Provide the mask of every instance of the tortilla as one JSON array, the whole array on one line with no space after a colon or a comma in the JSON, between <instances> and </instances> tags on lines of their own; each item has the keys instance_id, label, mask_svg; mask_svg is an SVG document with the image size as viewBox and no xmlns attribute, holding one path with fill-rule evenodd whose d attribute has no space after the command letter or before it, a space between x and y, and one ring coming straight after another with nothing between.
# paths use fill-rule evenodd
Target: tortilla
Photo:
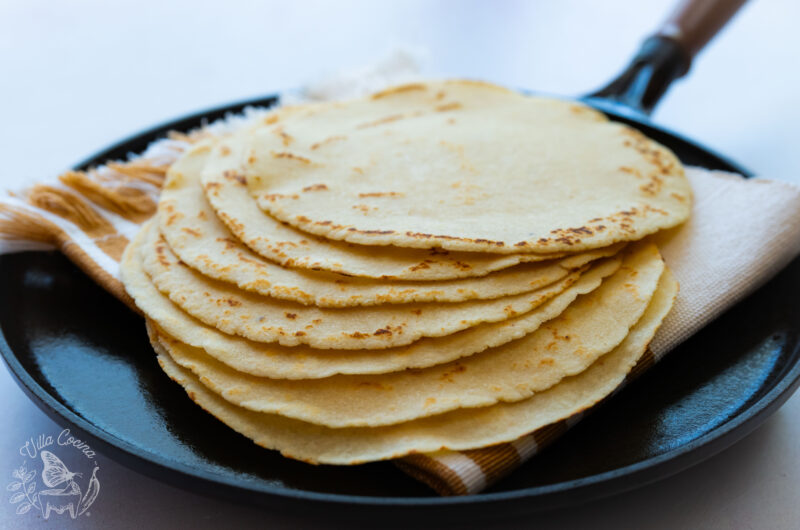
<instances>
[{"instance_id":1,"label":"tortilla","mask_svg":"<svg viewBox=\"0 0 800 530\"><path fill-rule=\"evenodd\" d=\"M522 400L588 368L594 361L620 344L643 314L658 285L665 267L656 247L650 244L627 256L620 270L606 280L600 288L578 299L559 316L523 338L469 357L423 370L405 371L380 375L336 376L323 379L292 381L261 378L238 372L213 359L201 350L164 337L160 340L174 361L193 372L207 387L235 405L259 412L267 412L333 428L389 425L443 413L460 408L484 407L500 402L512 402Z\"/></svg>"},{"instance_id":2,"label":"tortilla","mask_svg":"<svg viewBox=\"0 0 800 530\"><path fill-rule=\"evenodd\" d=\"M575 415L595 405L614 391L645 352L649 343L671 306L677 291L677 285L671 277L665 277L665 283L660 286L643 316L620 345L577 376L568 377L552 388L521 401L471 409L462 409L439 415L394 425L379 427L357 427L334 429L272 414L255 412L232 405L206 387L189 371L176 364L161 345L153 338L160 365L169 376L183 387L192 400L233 429L263 447L278 450L285 456L310 463L346 465L396 458L412 453L431 452L445 449L458 450L474 449L511 441L540 428Z\"/></svg>"},{"instance_id":3,"label":"tortilla","mask_svg":"<svg viewBox=\"0 0 800 530\"><path fill-rule=\"evenodd\" d=\"M427 302L458 302L473 299L491 299L535 290L565 277L572 270L579 268L594 259L615 253L619 246L592 251L554 261L520 265L481 277L439 282L376 280L343 276L336 274L283 267L252 252L233 235L217 217L205 199L199 178L214 142L206 141L192 148L170 167L159 203L159 230L175 254L185 263L206 276L233 284L242 289L263 295L321 307L338 307L392 303Z\"/></svg>"},{"instance_id":4,"label":"tortilla","mask_svg":"<svg viewBox=\"0 0 800 530\"><path fill-rule=\"evenodd\" d=\"M684 222L691 212L691 190L679 160L669 150L626 125L609 121L600 113L578 103L526 96L486 84L451 81L409 85L368 97L291 114L280 122L253 131L244 171L248 191L266 213L305 232L358 244L509 254L575 252L634 240Z\"/></svg>"},{"instance_id":5,"label":"tortilla","mask_svg":"<svg viewBox=\"0 0 800 530\"><path fill-rule=\"evenodd\" d=\"M564 253L503 255L466 252L450 252L439 249L426 250L354 245L313 236L290 227L263 213L247 191L241 172L233 169L240 167L241 153L249 136L243 133L223 140L213 150L201 178L207 200L219 218L236 237L259 255L288 267L332 272L350 276L389 280L435 281L480 276L522 263L534 262L564 257Z\"/></svg>"},{"instance_id":6,"label":"tortilla","mask_svg":"<svg viewBox=\"0 0 800 530\"><path fill-rule=\"evenodd\" d=\"M424 368L452 361L517 339L535 330L543 323L557 316L580 295L590 292L598 287L603 279L617 271L620 265L619 259L609 259L598 264L582 275L575 284L542 306L521 316L495 323L482 324L445 337L425 338L406 346L375 351L369 350L319 350L302 345L291 347L255 342L223 333L198 321L185 313L156 289L142 268L136 252L127 252L123 258L122 274L127 289L149 321L177 340L201 349L214 358L239 371L254 375L276 379L310 379L327 377L338 374L366 374L385 373L413 368Z\"/></svg>"},{"instance_id":7,"label":"tortilla","mask_svg":"<svg viewBox=\"0 0 800 530\"><path fill-rule=\"evenodd\" d=\"M339 308L320 308L262 296L242 291L222 282L211 280L182 264L160 237L154 225L150 224L143 229L146 240L142 250L142 265L157 288L188 314L221 331L259 342L275 342L287 346L305 344L322 349L379 349L409 344L420 338L445 336L481 323L501 321L532 310L558 294L574 283L582 271L577 271L552 284L531 292L501 298L445 304L435 303L422 303Z\"/></svg>"}]
</instances>

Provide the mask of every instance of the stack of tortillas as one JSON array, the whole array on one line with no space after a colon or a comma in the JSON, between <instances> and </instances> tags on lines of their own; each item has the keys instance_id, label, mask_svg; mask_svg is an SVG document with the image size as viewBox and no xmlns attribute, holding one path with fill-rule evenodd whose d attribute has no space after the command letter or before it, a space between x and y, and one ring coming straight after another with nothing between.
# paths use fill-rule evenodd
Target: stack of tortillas
<instances>
[{"instance_id":1,"label":"stack of tortillas","mask_svg":"<svg viewBox=\"0 0 800 530\"><path fill-rule=\"evenodd\" d=\"M156 216L127 248L122 267L124 285L147 318L150 335L163 369L204 409L259 445L311 463L354 464L443 449L473 449L509 441L586 409L613 391L641 356L673 303L678 287L648 235L684 222L690 213L692 194L680 163L672 153L633 130L577 103L524 96L489 84L455 81L406 85L353 101L282 108L251 128L197 143L170 169Z\"/></svg>"}]
</instances>

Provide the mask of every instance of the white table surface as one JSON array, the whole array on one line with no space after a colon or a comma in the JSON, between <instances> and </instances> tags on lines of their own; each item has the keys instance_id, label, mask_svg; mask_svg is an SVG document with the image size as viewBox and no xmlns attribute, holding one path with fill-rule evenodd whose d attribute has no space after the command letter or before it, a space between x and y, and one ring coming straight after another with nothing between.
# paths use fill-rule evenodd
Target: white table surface
<instances>
[{"instance_id":1,"label":"white table surface","mask_svg":"<svg viewBox=\"0 0 800 530\"><path fill-rule=\"evenodd\" d=\"M371 63L399 44L429 50L429 72L486 79L550 93L578 95L601 85L624 65L644 37L671 7L672 0L474 1L200 1L0 0L0 186L14 187L55 174L110 142L150 125L194 110L300 85L323 74ZM697 61L689 77L675 86L654 115L657 121L726 153L760 174L800 182L800 106L799 31L800 3L790 0L753 0ZM639 490L572 509L497 524L505 527L572 528L800 528L800 396L795 396L756 433L702 465ZM32 513L16 515L4 488L0 494L0 528L231 528L235 527L300 528L304 520L194 495L156 482L99 455L102 490L90 514L72 521L61 515L46 522ZM61 429L29 402L4 369L0 369L0 478L7 477L18 463L18 448L28 437L41 433L57 434Z\"/></svg>"}]
</instances>

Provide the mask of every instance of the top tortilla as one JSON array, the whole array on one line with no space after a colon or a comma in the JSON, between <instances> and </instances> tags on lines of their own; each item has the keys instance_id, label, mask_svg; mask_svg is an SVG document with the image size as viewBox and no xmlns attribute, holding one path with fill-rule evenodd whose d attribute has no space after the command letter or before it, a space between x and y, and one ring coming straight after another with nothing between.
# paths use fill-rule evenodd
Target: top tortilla
<instances>
[{"instance_id":1,"label":"top tortilla","mask_svg":"<svg viewBox=\"0 0 800 530\"><path fill-rule=\"evenodd\" d=\"M489 84L452 81L407 85L361 99L294 112L278 123L258 128L251 136L244 174L249 192L263 210L278 219L307 232L359 244L495 253L541 253L574 252L637 239L687 220L691 205L691 190L680 162L670 151L627 126L610 122L601 114L577 103L524 96Z\"/></svg>"},{"instance_id":2,"label":"top tortilla","mask_svg":"<svg viewBox=\"0 0 800 530\"><path fill-rule=\"evenodd\" d=\"M317 271L328 271L350 276L387 280L435 281L482 276L519 264L564 257L564 253L538 254L496 254L401 248L389 246L365 246L313 236L282 223L263 213L248 193L242 173L241 155L251 132L247 130L221 140L212 150L201 176L206 198L221 222L242 242L259 255L287 267ZM279 123L285 109L281 109L266 119L271 123Z\"/></svg>"}]
</instances>

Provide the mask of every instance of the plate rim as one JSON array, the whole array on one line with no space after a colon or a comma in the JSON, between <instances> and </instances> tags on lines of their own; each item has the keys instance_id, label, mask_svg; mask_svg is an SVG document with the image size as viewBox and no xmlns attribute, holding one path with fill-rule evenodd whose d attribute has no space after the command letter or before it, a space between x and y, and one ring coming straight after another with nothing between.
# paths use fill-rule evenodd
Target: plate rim
<instances>
[{"instance_id":1,"label":"plate rim","mask_svg":"<svg viewBox=\"0 0 800 530\"><path fill-rule=\"evenodd\" d=\"M553 484L510 491L482 493L472 495L443 497L383 497L303 491L265 484L248 486L169 459L140 448L91 423L53 396L24 368L6 339L4 326L0 323L0 353L15 381L35 404L52 419L58 418L89 435L95 441L108 448L125 453L126 457L160 468L168 473L177 473L215 485L246 492L263 494L298 501L319 501L337 504L353 504L376 507L444 507L468 504L488 504L527 498L564 495L575 489L588 488L598 489L609 486L601 495L589 495L587 500L600 498L636 488L677 473L710 457L739 441L754 430L787 400L800 385L800 357L795 352L795 363L784 366L780 375L774 379L768 391L739 414L692 441L645 460L591 476ZM111 456L104 455L136 473L142 471ZM663 466L675 463L670 470L663 472ZM144 473L163 483L163 478ZM800 349L800 341L793 348ZM183 488L196 491L201 488ZM619 484L626 479L628 484Z\"/></svg>"}]
</instances>

